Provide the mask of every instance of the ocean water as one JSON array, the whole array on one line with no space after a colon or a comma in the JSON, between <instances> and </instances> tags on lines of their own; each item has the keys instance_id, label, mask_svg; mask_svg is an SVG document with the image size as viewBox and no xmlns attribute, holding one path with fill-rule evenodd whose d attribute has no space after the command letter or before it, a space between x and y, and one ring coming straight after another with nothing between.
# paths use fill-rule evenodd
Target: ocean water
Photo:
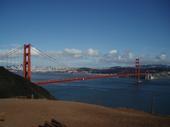
<instances>
[{"instance_id":1,"label":"ocean water","mask_svg":"<svg viewBox=\"0 0 170 127\"><path fill-rule=\"evenodd\" d=\"M90 80L73 82L67 83L55 84L51 84L44 86L42 86L46 89L54 96L58 99L70 101L75 101L82 102L99 105L116 108L122 107L133 108L144 111L149 112L151 112L151 110L156 114L166 115L170 115L170 79L166 78L159 79L147 81L143 79L143 82L137 85L135 79L131 78L108 78L106 79L102 79ZM35 81L39 81L51 79L60 79L68 77L84 76L84 74L79 74L57 73L34 73L33 76L33 80Z\"/></svg>"}]
</instances>

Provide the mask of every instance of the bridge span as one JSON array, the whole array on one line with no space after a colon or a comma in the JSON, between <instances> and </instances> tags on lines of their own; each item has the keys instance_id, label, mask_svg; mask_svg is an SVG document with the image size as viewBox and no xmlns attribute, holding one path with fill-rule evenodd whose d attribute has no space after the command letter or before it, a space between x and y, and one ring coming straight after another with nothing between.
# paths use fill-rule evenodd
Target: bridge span
<instances>
[{"instance_id":1,"label":"bridge span","mask_svg":"<svg viewBox=\"0 0 170 127\"><path fill-rule=\"evenodd\" d=\"M50 84L53 83L53 84L69 82L78 81L88 80L104 78L116 78L131 77L135 77L137 82L140 82L140 79L142 75L146 75L146 73L141 73L140 67L140 63L139 58L136 58L134 64L135 71L133 72L120 73L114 74L97 74L84 77L77 77L71 78L59 79L55 80L55 79L44 81L40 81L34 82L35 84L40 85ZM10 58L11 55L15 53L16 56L19 49L20 50L23 49L22 53L23 57L22 61L23 77L28 80L31 81L31 75L32 65L30 64L33 64L31 60L31 55L32 55L31 51L34 51L32 50L36 48L34 46L33 49L31 44L23 44L25 45L20 48L20 47L8 52L5 56L4 54L4 58ZM53 61L54 62L58 61L53 57L45 53L40 50L33 50L37 53L35 54L40 54L41 58L43 55L43 58L45 57ZM48 59L42 59L46 62L47 60Z\"/></svg>"},{"instance_id":2,"label":"bridge span","mask_svg":"<svg viewBox=\"0 0 170 127\"><path fill-rule=\"evenodd\" d=\"M66 78L64 79L52 80L40 81L34 82L35 84L40 85L57 84L62 83L73 82L77 81L90 80L100 79L107 78L120 78L131 77L135 77L135 74L127 73L122 73L120 74L100 74L94 75L83 77ZM143 73L140 73L141 76L145 76L147 74Z\"/></svg>"}]
</instances>

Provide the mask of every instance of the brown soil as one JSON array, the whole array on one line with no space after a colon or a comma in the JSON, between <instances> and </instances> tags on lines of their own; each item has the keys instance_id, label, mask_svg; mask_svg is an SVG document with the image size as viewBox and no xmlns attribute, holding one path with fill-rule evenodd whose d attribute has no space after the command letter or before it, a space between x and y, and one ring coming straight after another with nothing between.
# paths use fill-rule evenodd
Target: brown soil
<instances>
[{"instance_id":1,"label":"brown soil","mask_svg":"<svg viewBox=\"0 0 170 127\"><path fill-rule=\"evenodd\" d=\"M53 118L61 123L65 124L68 127L170 127L170 118L164 117L153 116L153 115L143 112L135 110L129 109L113 109L99 106L74 102L57 101L51 100L47 100L43 99L39 100L17 99L1 99L0 102L0 127L38 127L38 125L42 125L45 121L49 121Z\"/></svg>"}]
</instances>

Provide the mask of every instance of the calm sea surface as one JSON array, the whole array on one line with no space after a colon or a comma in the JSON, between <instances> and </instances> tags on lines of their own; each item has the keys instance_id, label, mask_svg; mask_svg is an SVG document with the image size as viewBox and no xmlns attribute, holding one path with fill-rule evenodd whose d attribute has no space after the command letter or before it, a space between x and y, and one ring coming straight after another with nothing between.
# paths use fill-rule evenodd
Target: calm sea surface
<instances>
[{"instance_id":1,"label":"calm sea surface","mask_svg":"<svg viewBox=\"0 0 170 127\"><path fill-rule=\"evenodd\" d=\"M160 79L148 81L144 80L141 84L137 85L134 79L130 78L107 78L109 79L104 79L90 80L59 84L55 85L55 84L43 86L46 89L53 95L57 98L62 100L84 102L94 104L110 107L124 107L133 108L149 112L151 112L152 107L154 113L165 115L170 115L170 79L164 78L165 79ZM83 76L85 74L77 74L57 73L33 73L33 77L32 75L34 81L39 81L51 79L60 79L64 78L69 77Z\"/></svg>"}]
</instances>

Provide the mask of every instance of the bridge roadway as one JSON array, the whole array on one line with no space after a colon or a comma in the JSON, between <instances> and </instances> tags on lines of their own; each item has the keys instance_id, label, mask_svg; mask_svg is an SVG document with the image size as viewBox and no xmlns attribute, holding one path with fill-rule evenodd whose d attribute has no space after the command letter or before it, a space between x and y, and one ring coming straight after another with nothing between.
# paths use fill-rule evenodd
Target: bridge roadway
<instances>
[{"instance_id":1,"label":"bridge roadway","mask_svg":"<svg viewBox=\"0 0 170 127\"><path fill-rule=\"evenodd\" d=\"M67 78L63 79L52 80L40 81L34 82L35 84L40 85L57 84L60 83L72 82L76 81L91 80L97 79L108 78L118 78L131 77L136 76L134 72L134 74L132 73L121 73L119 74L98 74L90 76L84 77ZM146 73L140 73L141 77L143 74L145 77Z\"/></svg>"}]
</instances>

